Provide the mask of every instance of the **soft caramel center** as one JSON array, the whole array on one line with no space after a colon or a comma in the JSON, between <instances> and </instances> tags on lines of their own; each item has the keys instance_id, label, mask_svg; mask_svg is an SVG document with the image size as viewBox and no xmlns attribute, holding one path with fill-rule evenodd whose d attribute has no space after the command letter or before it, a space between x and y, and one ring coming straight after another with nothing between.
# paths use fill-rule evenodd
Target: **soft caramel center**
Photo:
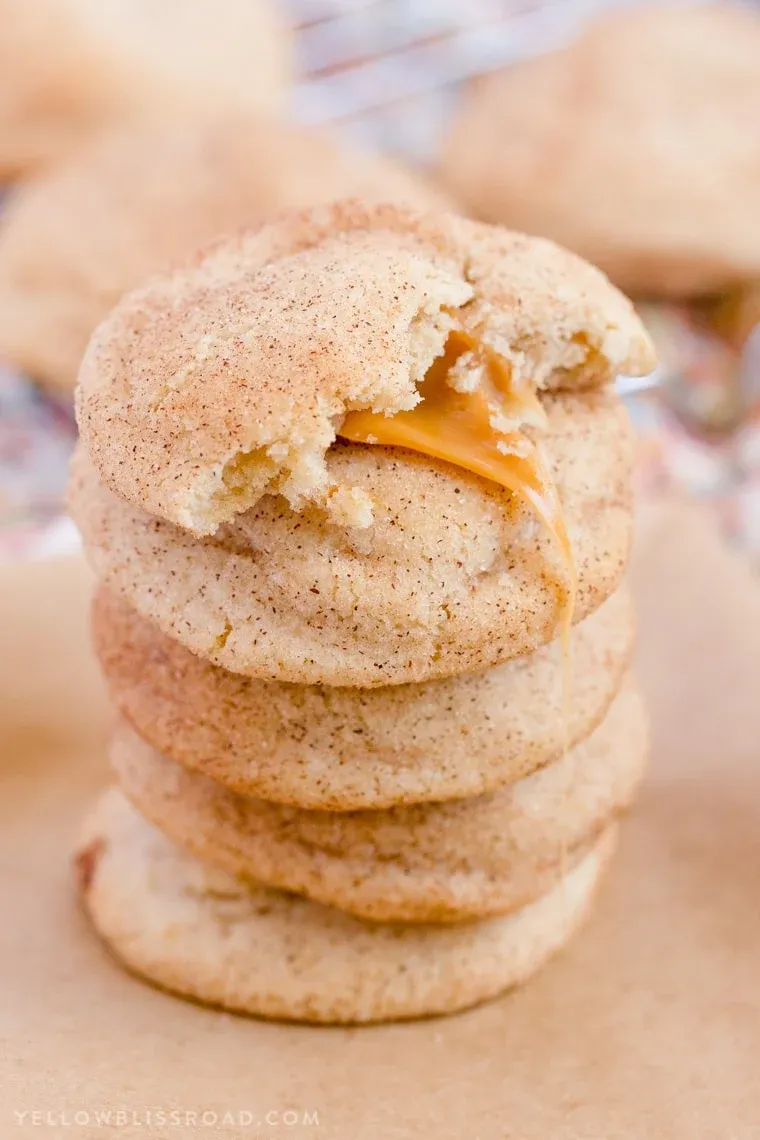
<instances>
[{"instance_id":1,"label":"soft caramel center","mask_svg":"<svg viewBox=\"0 0 760 1140\"><path fill-rule=\"evenodd\" d=\"M573 559L557 488L539 445L523 430L526 423L540 427L546 424L545 413L535 393L527 384L518 385L498 355L459 330L450 334L444 354L435 360L419 387L421 402L411 410L388 416L367 411L349 412L338 435L353 442L403 447L440 459L497 483L526 501L542 521L558 546L570 585L562 613L562 638L566 641L572 619L575 596L575 575ZM459 363L465 356L468 370L479 369L478 384L472 391L458 390L450 384Z\"/></svg>"}]
</instances>

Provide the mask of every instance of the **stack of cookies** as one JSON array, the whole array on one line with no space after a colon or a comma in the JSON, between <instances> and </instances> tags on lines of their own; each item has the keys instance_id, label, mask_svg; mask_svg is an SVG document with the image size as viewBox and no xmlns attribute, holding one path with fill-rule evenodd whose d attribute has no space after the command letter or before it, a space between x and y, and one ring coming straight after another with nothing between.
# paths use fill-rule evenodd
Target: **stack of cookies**
<instances>
[{"instance_id":1,"label":"stack of cookies","mask_svg":"<svg viewBox=\"0 0 760 1140\"><path fill-rule=\"evenodd\" d=\"M100 935L131 970L184 995L247 1013L320 1022L362 1022L456 1011L528 978L583 920L614 844L617 818L631 801L645 762L647 722L629 670L633 620L624 578L632 530L631 447L626 417L610 383L618 373L643 374L653 366L650 344L630 304L594 268L550 243L447 216L345 202L295 215L217 246L206 256L126 297L96 332L83 362L78 399L81 441L72 476L71 505L100 584L94 607L95 644L119 718L110 751L119 787L106 792L86 825L76 862L83 901Z\"/></svg>"}]
</instances>

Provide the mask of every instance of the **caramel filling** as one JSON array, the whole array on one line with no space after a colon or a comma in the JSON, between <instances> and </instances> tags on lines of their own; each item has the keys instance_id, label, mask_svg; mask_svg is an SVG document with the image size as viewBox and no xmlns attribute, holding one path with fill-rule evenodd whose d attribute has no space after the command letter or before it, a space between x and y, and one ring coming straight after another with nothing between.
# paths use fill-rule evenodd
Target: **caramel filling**
<instances>
[{"instance_id":1,"label":"caramel filling","mask_svg":"<svg viewBox=\"0 0 760 1140\"><path fill-rule=\"evenodd\" d=\"M411 410L388 416L367 411L349 412L338 435L353 442L408 448L460 467L499 484L527 502L546 527L557 546L568 577L569 587L561 612L561 632L566 669L568 660L568 640L575 600L575 568L557 488L538 444L524 431L524 427L546 428L546 415L536 394L527 384L517 384L498 355L462 331L450 333L444 354L435 360L419 387L421 402Z\"/></svg>"}]
</instances>

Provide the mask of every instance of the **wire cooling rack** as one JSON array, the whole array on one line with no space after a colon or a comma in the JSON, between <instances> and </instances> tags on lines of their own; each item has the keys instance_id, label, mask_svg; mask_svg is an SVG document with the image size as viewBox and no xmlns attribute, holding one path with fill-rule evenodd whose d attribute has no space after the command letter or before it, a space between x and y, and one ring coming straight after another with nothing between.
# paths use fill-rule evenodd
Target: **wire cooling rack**
<instances>
[{"instance_id":1,"label":"wire cooling rack","mask_svg":"<svg viewBox=\"0 0 760 1140\"><path fill-rule=\"evenodd\" d=\"M338 123L377 148L399 152L421 161L433 159L451 106L462 83L479 74L565 42L595 13L631 0L341 0L290 0L289 7L296 27L301 79L294 92L293 114L301 123Z\"/></svg>"}]
</instances>

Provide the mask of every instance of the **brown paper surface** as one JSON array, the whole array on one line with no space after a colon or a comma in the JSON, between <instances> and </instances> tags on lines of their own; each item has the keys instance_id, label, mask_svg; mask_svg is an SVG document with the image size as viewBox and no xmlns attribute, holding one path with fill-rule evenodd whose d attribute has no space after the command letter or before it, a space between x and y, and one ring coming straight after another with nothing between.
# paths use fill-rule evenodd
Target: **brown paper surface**
<instances>
[{"instance_id":1,"label":"brown paper surface","mask_svg":"<svg viewBox=\"0 0 760 1140\"><path fill-rule=\"evenodd\" d=\"M624 828L621 849L589 927L526 988L466 1014L419 1023L347 1030L286 1026L233 1017L185 1003L124 974L106 954L73 903L67 856L81 815L106 772L101 744L107 712L85 632L88 577L79 562L0 571L2 640L0 800L0 1050L0 1137L201 1136L349 1140L401 1137L534 1140L750 1140L760 1133L760 586L694 509L675 506L655 511L643 525L634 575L640 605L641 673L654 716L654 760L640 803Z\"/></svg>"}]
</instances>

